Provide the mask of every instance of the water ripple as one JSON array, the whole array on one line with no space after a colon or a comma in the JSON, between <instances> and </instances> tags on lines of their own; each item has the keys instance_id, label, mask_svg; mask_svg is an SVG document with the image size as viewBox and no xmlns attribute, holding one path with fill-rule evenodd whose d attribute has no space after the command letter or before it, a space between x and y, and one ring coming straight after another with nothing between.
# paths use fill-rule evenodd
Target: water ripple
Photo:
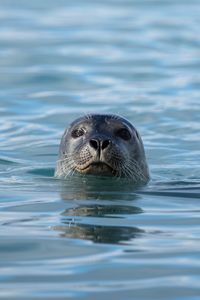
<instances>
[{"instance_id":1,"label":"water ripple","mask_svg":"<svg viewBox=\"0 0 200 300\"><path fill-rule=\"evenodd\" d=\"M199 145L200 85L199 72L200 66L199 51L200 39L199 35L200 7L198 0L162 0L111 0L75 2L62 0L52 1L1 0L0 5L0 148L0 234L1 238L0 255L1 259L0 298L4 299L77 298L102 298L154 300L176 299L199 300L199 208L200 188ZM58 180L53 177L59 142L65 127L75 118L88 112L117 113L129 118L139 130L143 138L151 173L151 180L146 187L136 187L127 182L105 179L75 177L71 180Z\"/></svg>"}]
</instances>

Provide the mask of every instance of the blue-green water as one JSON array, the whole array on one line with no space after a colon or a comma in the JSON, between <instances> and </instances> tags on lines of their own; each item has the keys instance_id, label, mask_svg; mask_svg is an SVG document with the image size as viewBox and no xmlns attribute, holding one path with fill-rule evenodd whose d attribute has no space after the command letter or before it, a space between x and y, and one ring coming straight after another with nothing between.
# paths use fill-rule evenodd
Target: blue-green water
<instances>
[{"instance_id":1,"label":"blue-green water","mask_svg":"<svg viewBox=\"0 0 200 300\"><path fill-rule=\"evenodd\" d=\"M200 124L200 0L138 0L54 1L0 0L0 202L0 299L59 299L182 300L196 300L200 298L200 144L199 140ZM108 179L87 178L64 181L55 179L53 175L60 139L65 127L76 117L89 112L118 113L129 119L139 129L144 141L152 178L148 186L137 188L125 183Z\"/></svg>"}]
</instances>

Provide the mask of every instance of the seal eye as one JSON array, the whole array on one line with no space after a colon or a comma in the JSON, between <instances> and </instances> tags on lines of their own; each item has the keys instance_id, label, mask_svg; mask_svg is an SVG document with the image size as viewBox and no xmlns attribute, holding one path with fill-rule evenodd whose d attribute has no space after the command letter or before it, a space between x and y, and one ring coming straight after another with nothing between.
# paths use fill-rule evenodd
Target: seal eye
<instances>
[{"instance_id":1,"label":"seal eye","mask_svg":"<svg viewBox=\"0 0 200 300\"><path fill-rule=\"evenodd\" d=\"M122 129L117 130L116 135L125 140L130 140L131 139L131 135L128 129L124 128L120 128Z\"/></svg>"},{"instance_id":2,"label":"seal eye","mask_svg":"<svg viewBox=\"0 0 200 300\"><path fill-rule=\"evenodd\" d=\"M85 134L85 132L84 128L76 128L78 129L74 129L71 134L71 135L73 138L77 138Z\"/></svg>"}]
</instances>

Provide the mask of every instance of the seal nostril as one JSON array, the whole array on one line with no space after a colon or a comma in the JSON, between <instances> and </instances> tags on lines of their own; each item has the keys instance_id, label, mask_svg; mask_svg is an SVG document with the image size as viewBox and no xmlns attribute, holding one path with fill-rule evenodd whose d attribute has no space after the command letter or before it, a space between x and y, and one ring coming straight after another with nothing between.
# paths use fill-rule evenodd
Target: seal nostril
<instances>
[{"instance_id":1,"label":"seal nostril","mask_svg":"<svg viewBox=\"0 0 200 300\"><path fill-rule=\"evenodd\" d=\"M106 140L102 141L101 147L102 149L103 150L109 146L110 142L110 140Z\"/></svg>"},{"instance_id":2,"label":"seal nostril","mask_svg":"<svg viewBox=\"0 0 200 300\"><path fill-rule=\"evenodd\" d=\"M89 142L90 146L96 150L100 149L99 148L99 141L94 139L91 139Z\"/></svg>"},{"instance_id":3,"label":"seal nostril","mask_svg":"<svg viewBox=\"0 0 200 300\"><path fill-rule=\"evenodd\" d=\"M94 149L97 150L101 150L99 149L103 150L106 149L109 145L110 144L110 140L102 140L104 141L96 139L91 139L89 142L90 146Z\"/></svg>"}]
</instances>

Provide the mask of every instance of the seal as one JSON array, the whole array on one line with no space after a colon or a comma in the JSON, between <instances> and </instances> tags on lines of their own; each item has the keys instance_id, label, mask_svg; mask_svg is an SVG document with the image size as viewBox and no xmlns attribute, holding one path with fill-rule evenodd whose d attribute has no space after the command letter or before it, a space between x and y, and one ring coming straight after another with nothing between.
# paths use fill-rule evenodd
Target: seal
<instances>
[{"instance_id":1,"label":"seal","mask_svg":"<svg viewBox=\"0 0 200 300\"><path fill-rule=\"evenodd\" d=\"M77 173L82 174L87 174L117 177L124 177L129 179L136 183L142 182L146 183L150 179L143 143L139 133L131 123L123 117L116 115L89 114L75 120L65 131L62 137L59 149L59 154L56 167L55 174L56 177L66 177L71 176Z\"/></svg>"}]
</instances>

